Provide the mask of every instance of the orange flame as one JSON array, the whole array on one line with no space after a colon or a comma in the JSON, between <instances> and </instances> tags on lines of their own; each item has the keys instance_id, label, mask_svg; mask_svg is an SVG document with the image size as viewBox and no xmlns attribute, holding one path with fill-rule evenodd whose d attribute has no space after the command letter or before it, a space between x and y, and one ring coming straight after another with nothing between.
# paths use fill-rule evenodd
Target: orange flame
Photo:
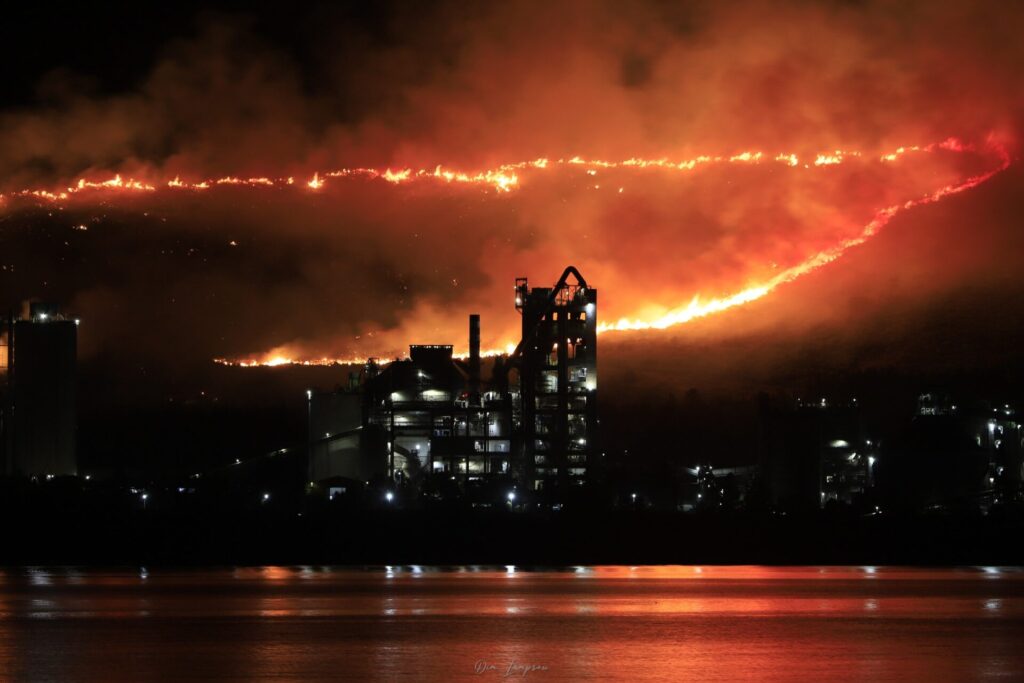
<instances>
[{"instance_id":1,"label":"orange flame","mask_svg":"<svg viewBox=\"0 0 1024 683\"><path fill-rule=\"evenodd\" d=\"M329 179L362 177L400 184L431 179L444 182L479 186L503 193L520 187L519 172L548 169L553 166L579 166L595 172L599 169L633 168L690 171L702 165L715 164L759 164L766 160L794 167L800 163L796 153L768 155L761 151L745 151L727 156L703 155L683 160L630 158L619 161L592 159L574 156L553 161L546 158L504 164L492 169L470 172L448 169L438 165L429 169L400 169L346 168L328 171L316 171L306 184L309 189L318 190L324 187ZM214 186L264 187L284 187L294 185L294 177L252 177L228 176L191 181L182 180L179 174L170 179L149 182L116 174L113 178L102 180L79 179L64 189L33 188L16 190L0 197L28 197L55 202L67 201L73 195L89 192L130 191L154 192L158 186L185 191L204 190ZM891 162L910 152L925 152L940 149L957 152L973 151L973 147L951 137L944 141L923 146L900 147L878 157L882 161ZM814 166L840 165L848 157L860 157L862 152L836 150L815 155Z\"/></svg>"}]
</instances>

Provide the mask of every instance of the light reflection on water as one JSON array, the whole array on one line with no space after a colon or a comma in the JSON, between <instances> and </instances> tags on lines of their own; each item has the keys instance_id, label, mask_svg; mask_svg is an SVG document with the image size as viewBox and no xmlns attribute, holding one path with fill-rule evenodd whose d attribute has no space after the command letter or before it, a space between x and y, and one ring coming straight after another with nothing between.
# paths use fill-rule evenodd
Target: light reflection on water
<instances>
[{"instance_id":1,"label":"light reflection on water","mask_svg":"<svg viewBox=\"0 0 1024 683\"><path fill-rule=\"evenodd\" d=\"M627 680L804 680L1024 680L1024 572L1015 568L984 567L941 569L874 567L572 567L544 571L522 566L435 567L415 565L353 569L310 566L181 571L159 569L111 571L37 567L0 571L0 680L37 679L143 680L224 677L253 681L273 677L372 680L501 680L525 675L531 680L575 681L591 677Z\"/></svg>"}]
</instances>

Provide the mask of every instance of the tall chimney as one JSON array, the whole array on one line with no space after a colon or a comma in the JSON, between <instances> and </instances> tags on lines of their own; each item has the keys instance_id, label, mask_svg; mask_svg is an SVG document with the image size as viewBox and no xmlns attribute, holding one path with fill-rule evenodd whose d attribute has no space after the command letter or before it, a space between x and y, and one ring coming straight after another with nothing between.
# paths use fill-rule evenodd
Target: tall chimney
<instances>
[{"instance_id":1,"label":"tall chimney","mask_svg":"<svg viewBox=\"0 0 1024 683\"><path fill-rule=\"evenodd\" d=\"M480 373L481 369L480 352L480 314L471 314L469 317L469 390L471 397L475 399L479 397L480 389Z\"/></svg>"}]
</instances>

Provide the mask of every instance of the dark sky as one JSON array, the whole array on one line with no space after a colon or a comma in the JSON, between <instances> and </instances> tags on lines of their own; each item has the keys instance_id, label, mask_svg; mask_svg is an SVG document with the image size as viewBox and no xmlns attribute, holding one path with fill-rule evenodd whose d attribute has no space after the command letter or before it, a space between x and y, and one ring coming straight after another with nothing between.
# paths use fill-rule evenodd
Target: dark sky
<instances>
[{"instance_id":1,"label":"dark sky","mask_svg":"<svg viewBox=\"0 0 1024 683\"><path fill-rule=\"evenodd\" d=\"M498 349L513 340L518 321L509 296L514 276L546 285L571 261L602 291L602 320L654 319L686 305L745 291L861 235L879 210L915 201L1001 167L1003 150L1016 162L1021 119L1024 12L1008 3L943 2L442 3L250 4L8 8L0 32L0 193L0 298L6 306L28 297L59 301L82 318L82 359L130 358L137 367L201 366L213 358L392 356L410 342L464 343L465 315L484 313L484 343ZM1015 165L974 189L900 212L882 231L832 262L741 307L669 330L602 336L616 380L732 386L737 366L756 383L791 372L803 348L827 348L821 363L835 368L917 363L926 368L999 366L992 340L1018 341L1020 177ZM396 185L377 178L335 179L315 193L304 186L314 173L341 168L483 170L526 160L730 157L748 151L764 152L764 163L710 163L689 171L560 165L521 171L514 191L427 179ZM137 194L100 190L57 202L15 196L22 189L54 190L118 174L159 188ZM296 178L296 186L182 191L165 187L176 176L191 183L222 176ZM880 155L955 137L970 147L911 152L885 163ZM817 167L814 158L845 149L841 165ZM796 168L773 160L780 153L799 155Z\"/></svg>"}]
</instances>

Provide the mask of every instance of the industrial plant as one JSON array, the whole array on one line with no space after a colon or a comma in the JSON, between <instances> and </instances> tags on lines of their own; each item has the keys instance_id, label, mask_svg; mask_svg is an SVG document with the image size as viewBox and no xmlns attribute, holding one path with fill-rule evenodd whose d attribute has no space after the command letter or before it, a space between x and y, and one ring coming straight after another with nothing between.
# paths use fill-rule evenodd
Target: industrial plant
<instances>
[{"instance_id":1,"label":"industrial plant","mask_svg":"<svg viewBox=\"0 0 1024 683\"><path fill-rule=\"evenodd\" d=\"M345 481L366 482L374 478L429 487L442 480L467 489L500 482L506 484L513 502L516 488L533 491L559 491L591 481L600 464L597 443L597 293L574 267L568 266L553 287L531 287L525 277L515 281L515 309L522 315L522 338L512 354L481 358L479 314L469 315L469 353L467 359L455 359L452 344L411 345L409 357L381 367L372 360L343 387L329 392L309 391L309 480L337 492L345 487Z\"/></svg>"},{"instance_id":2,"label":"industrial plant","mask_svg":"<svg viewBox=\"0 0 1024 683\"><path fill-rule=\"evenodd\" d=\"M878 421L876 398L865 407L854 397L822 396L812 399L759 395L755 417L756 430L724 457L701 438L707 417L696 398L680 409L667 404L658 415L698 421L676 445L669 446L656 438L622 440L622 422L610 421L602 441L598 408L597 330L598 292L570 265L552 286L531 286L526 278L515 279L510 305L521 317L521 339L510 353L485 353L481 347L481 315L468 314L468 354L456 355L453 343L412 344L407 357L389 362L368 361L331 390L307 389L303 402L295 401L294 440L261 455L230 454L191 470L167 489L183 499L202 490L233 496L267 507L271 501L341 499L360 505L419 508L434 501L480 507L556 510L584 499L615 508L709 513L747 511L797 515L843 510L874 516L895 511L966 510L985 513L1024 501L1024 431L1012 405L922 392L913 411L887 423ZM0 475L37 483L99 471L77 463L77 321L50 304L32 303L0 320ZM160 486L154 478L127 488L142 508L154 504L149 498ZM642 410L638 405L638 428L652 434ZM182 402L185 416L194 404Z\"/></svg>"}]
</instances>

